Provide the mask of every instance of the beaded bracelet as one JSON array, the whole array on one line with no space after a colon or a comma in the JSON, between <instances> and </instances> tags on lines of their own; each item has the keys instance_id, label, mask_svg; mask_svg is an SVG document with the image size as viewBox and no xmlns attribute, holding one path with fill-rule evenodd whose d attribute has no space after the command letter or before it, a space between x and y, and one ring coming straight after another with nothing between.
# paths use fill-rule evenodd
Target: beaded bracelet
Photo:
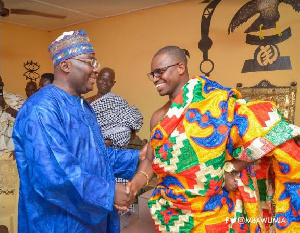
<instances>
[{"instance_id":1,"label":"beaded bracelet","mask_svg":"<svg viewBox=\"0 0 300 233\"><path fill-rule=\"evenodd\" d=\"M143 187L146 187L149 183L149 175L143 171L138 171L144 174L147 180L147 182L145 186Z\"/></svg>"}]
</instances>

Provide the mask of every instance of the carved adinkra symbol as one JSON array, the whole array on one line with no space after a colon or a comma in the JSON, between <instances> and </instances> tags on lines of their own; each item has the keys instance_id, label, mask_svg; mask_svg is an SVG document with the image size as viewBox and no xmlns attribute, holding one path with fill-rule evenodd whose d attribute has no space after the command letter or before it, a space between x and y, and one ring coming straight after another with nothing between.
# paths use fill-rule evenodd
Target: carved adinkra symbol
<instances>
[{"instance_id":1,"label":"carved adinkra symbol","mask_svg":"<svg viewBox=\"0 0 300 233\"><path fill-rule=\"evenodd\" d=\"M24 67L27 71L22 75L26 77L26 80L29 79L32 81L36 81L40 76L36 71L40 68L40 64L39 66L38 62L33 62L31 59L30 63L28 60L27 62L23 64Z\"/></svg>"},{"instance_id":2,"label":"carved adinkra symbol","mask_svg":"<svg viewBox=\"0 0 300 233\"><path fill-rule=\"evenodd\" d=\"M275 45L269 45L263 46L259 46L257 50L258 50L256 57L256 59L259 65L264 66L272 64L278 59L279 55L279 51L277 46Z\"/></svg>"}]
</instances>

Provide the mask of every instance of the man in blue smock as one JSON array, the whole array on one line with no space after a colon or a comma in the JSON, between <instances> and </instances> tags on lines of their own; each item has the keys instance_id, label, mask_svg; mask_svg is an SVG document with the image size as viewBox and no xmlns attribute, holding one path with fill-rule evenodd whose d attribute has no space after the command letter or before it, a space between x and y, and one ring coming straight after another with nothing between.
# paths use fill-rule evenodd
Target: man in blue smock
<instances>
[{"instance_id":1,"label":"man in blue smock","mask_svg":"<svg viewBox=\"0 0 300 233\"><path fill-rule=\"evenodd\" d=\"M40 232L55 232L59 233L68 232L76 233L103 232L119 232L119 222L117 210L112 206L129 206L134 200L133 196L126 193L124 184L115 184L115 177L131 179L136 170L139 158L144 156L146 150L119 150L105 147L99 126L94 112L91 106L80 96L92 90L99 71L99 64L95 56L94 50L85 32L81 30L62 33L49 47L54 66L54 84L47 85L25 102L18 114L15 124L13 135L16 156L20 179L19 220L19 232L25 233Z\"/></svg>"}]
</instances>

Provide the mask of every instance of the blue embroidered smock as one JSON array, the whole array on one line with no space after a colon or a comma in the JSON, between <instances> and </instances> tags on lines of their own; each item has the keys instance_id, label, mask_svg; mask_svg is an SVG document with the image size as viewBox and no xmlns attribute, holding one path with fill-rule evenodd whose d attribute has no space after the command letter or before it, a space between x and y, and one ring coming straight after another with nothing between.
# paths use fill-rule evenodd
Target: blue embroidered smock
<instances>
[{"instance_id":1,"label":"blue embroidered smock","mask_svg":"<svg viewBox=\"0 0 300 233\"><path fill-rule=\"evenodd\" d=\"M119 221L117 211L113 208L115 188L115 177L132 179L138 163L139 151L133 150L121 150L106 148L94 113L90 105L84 100L68 93L52 85L47 85L28 99L19 111L14 127L13 136L15 147L15 153L20 179L19 215L18 232L27 233L37 232L58 233L86 233L119 232Z\"/></svg>"}]
</instances>

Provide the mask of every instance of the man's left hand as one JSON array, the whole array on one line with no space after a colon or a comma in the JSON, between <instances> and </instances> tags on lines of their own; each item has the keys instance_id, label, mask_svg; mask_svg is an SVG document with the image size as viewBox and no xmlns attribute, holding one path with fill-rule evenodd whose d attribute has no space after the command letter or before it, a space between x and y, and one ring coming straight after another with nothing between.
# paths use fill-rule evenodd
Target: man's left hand
<instances>
[{"instance_id":1,"label":"man's left hand","mask_svg":"<svg viewBox=\"0 0 300 233\"><path fill-rule=\"evenodd\" d=\"M229 191L235 191L239 190L237 189L237 185L235 181L234 175L232 173L226 172L225 173L225 188Z\"/></svg>"}]
</instances>

